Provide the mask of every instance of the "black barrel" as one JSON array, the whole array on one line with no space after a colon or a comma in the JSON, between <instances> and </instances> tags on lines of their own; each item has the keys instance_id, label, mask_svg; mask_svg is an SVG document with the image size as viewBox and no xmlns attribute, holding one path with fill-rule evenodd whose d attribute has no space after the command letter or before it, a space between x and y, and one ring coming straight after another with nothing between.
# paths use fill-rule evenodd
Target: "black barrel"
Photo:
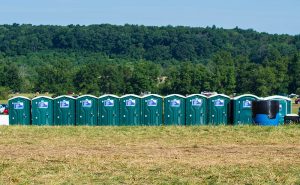
<instances>
[{"instance_id":1,"label":"black barrel","mask_svg":"<svg viewBox=\"0 0 300 185\"><path fill-rule=\"evenodd\" d=\"M252 117L255 123L259 125L270 126L274 126L278 125L279 121L279 101L275 100L258 100L252 102Z\"/></svg>"}]
</instances>

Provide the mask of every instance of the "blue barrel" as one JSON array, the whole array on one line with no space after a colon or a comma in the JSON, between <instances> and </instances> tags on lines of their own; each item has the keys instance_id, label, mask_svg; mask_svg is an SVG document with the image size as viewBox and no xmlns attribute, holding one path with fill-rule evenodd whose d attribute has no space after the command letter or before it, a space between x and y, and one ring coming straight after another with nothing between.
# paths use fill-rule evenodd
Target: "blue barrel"
<instances>
[{"instance_id":1,"label":"blue barrel","mask_svg":"<svg viewBox=\"0 0 300 185\"><path fill-rule=\"evenodd\" d=\"M278 126L279 122L279 101L275 100L260 100L256 101L253 101L252 104L252 117L255 123L262 126Z\"/></svg>"}]
</instances>

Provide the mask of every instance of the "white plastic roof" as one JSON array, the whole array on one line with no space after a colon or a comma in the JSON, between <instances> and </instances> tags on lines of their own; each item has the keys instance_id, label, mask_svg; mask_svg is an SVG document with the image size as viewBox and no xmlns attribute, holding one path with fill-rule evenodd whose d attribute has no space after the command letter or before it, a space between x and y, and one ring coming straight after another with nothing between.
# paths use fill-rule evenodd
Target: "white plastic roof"
<instances>
[{"instance_id":1,"label":"white plastic roof","mask_svg":"<svg viewBox=\"0 0 300 185\"><path fill-rule=\"evenodd\" d=\"M216 94L214 95L213 95L207 98L209 98L209 99L214 97L217 96L222 96L230 99L230 97L224 94Z\"/></svg>"},{"instance_id":2,"label":"white plastic roof","mask_svg":"<svg viewBox=\"0 0 300 185\"><path fill-rule=\"evenodd\" d=\"M172 96L176 96L180 97L185 98L185 96L178 94L171 94L166 96L163 98L167 98Z\"/></svg>"},{"instance_id":3,"label":"white plastic roof","mask_svg":"<svg viewBox=\"0 0 300 185\"><path fill-rule=\"evenodd\" d=\"M265 97L264 100L268 100L277 99L284 99L288 101L291 101L291 99L284 96L275 95L273 96Z\"/></svg>"},{"instance_id":4,"label":"white plastic roof","mask_svg":"<svg viewBox=\"0 0 300 185\"><path fill-rule=\"evenodd\" d=\"M17 98L22 98L30 100L30 98L23 96L17 96L13 97L7 100L11 100Z\"/></svg>"},{"instance_id":5,"label":"white plastic roof","mask_svg":"<svg viewBox=\"0 0 300 185\"><path fill-rule=\"evenodd\" d=\"M99 97L100 98L101 98L109 96L117 98L121 98L120 97L112 94L106 94Z\"/></svg>"},{"instance_id":6,"label":"white plastic roof","mask_svg":"<svg viewBox=\"0 0 300 185\"><path fill-rule=\"evenodd\" d=\"M160 98L162 98L162 96L157 94L148 94L142 97L143 98L151 96L154 96Z\"/></svg>"},{"instance_id":7,"label":"white plastic roof","mask_svg":"<svg viewBox=\"0 0 300 185\"><path fill-rule=\"evenodd\" d=\"M63 98L64 97L73 99L77 99L73 97L68 95L62 95L60 96L59 96L53 99Z\"/></svg>"},{"instance_id":8,"label":"white plastic roof","mask_svg":"<svg viewBox=\"0 0 300 185\"><path fill-rule=\"evenodd\" d=\"M208 97L202 94L192 94L187 96L186 97L186 98L194 96L200 96L206 98Z\"/></svg>"},{"instance_id":9,"label":"white plastic roof","mask_svg":"<svg viewBox=\"0 0 300 185\"><path fill-rule=\"evenodd\" d=\"M130 96L132 96L138 98L142 98L140 96L133 94L127 94L122 96L119 98L124 98Z\"/></svg>"},{"instance_id":10,"label":"white plastic roof","mask_svg":"<svg viewBox=\"0 0 300 185\"><path fill-rule=\"evenodd\" d=\"M40 98L52 99L53 101L53 98L48 96L38 96L32 99L33 100Z\"/></svg>"},{"instance_id":11,"label":"white plastic roof","mask_svg":"<svg viewBox=\"0 0 300 185\"><path fill-rule=\"evenodd\" d=\"M232 99L236 100L243 97L248 96L254 97L255 98L259 100L260 98L258 96L251 94L242 94L244 95L237 96Z\"/></svg>"},{"instance_id":12,"label":"white plastic roof","mask_svg":"<svg viewBox=\"0 0 300 185\"><path fill-rule=\"evenodd\" d=\"M85 97L88 96L86 97L98 98L96 96L87 94L88 95L82 95L76 98L78 99L79 98Z\"/></svg>"}]
</instances>

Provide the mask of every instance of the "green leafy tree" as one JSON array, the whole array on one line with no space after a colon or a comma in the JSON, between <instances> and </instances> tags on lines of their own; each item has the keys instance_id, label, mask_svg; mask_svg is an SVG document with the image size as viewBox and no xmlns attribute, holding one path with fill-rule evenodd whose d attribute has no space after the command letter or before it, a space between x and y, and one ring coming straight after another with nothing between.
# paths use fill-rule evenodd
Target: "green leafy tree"
<instances>
[{"instance_id":1,"label":"green leafy tree","mask_svg":"<svg viewBox=\"0 0 300 185\"><path fill-rule=\"evenodd\" d=\"M35 90L41 92L49 92L59 94L66 94L69 92L75 90L73 89L72 80L72 75L73 75L71 67L71 63L67 61L61 61L59 62L55 62L55 63L51 65L39 66L36 70L39 78L37 79L35 87Z\"/></svg>"},{"instance_id":2,"label":"green leafy tree","mask_svg":"<svg viewBox=\"0 0 300 185\"><path fill-rule=\"evenodd\" d=\"M1 77L0 82L1 86L4 86L10 89L15 92L19 92L21 90L22 80L19 75L20 73L19 68L16 64L12 63L5 63L0 66L0 73Z\"/></svg>"},{"instance_id":3,"label":"green leafy tree","mask_svg":"<svg viewBox=\"0 0 300 185\"><path fill-rule=\"evenodd\" d=\"M73 82L74 80L74 85L78 92L81 93L85 93L98 95L100 94L99 81L101 77L101 72L102 67L99 64L91 63L79 69L80 70L76 73Z\"/></svg>"},{"instance_id":4,"label":"green leafy tree","mask_svg":"<svg viewBox=\"0 0 300 185\"><path fill-rule=\"evenodd\" d=\"M203 65L199 64L193 64L189 62L186 62L174 68L171 68L167 77L167 80L165 86L163 90L166 93L178 93L186 95L187 94L201 93L201 91L209 90L210 89L210 85L209 81L210 75L207 70Z\"/></svg>"},{"instance_id":5,"label":"green leafy tree","mask_svg":"<svg viewBox=\"0 0 300 185\"><path fill-rule=\"evenodd\" d=\"M122 88L124 84L124 79L123 75L119 70L119 66L113 65L106 65L102 67L104 68L103 69L99 79L99 84L100 91L102 94L106 94L110 93L115 94L119 94L122 92Z\"/></svg>"},{"instance_id":6,"label":"green leafy tree","mask_svg":"<svg viewBox=\"0 0 300 185\"><path fill-rule=\"evenodd\" d=\"M213 67L210 72L214 75L212 77L213 81L212 82L213 90L218 92L221 93L231 94L235 92L236 84L236 78L234 62L230 54L226 52L223 52L216 54L213 59Z\"/></svg>"},{"instance_id":7,"label":"green leafy tree","mask_svg":"<svg viewBox=\"0 0 300 185\"><path fill-rule=\"evenodd\" d=\"M158 85L157 87L158 82L159 72L159 67L155 64L147 62L139 62L134 66L134 70L132 76L130 80L130 84L133 89L133 92L137 94L143 93L144 92L148 92L157 93Z\"/></svg>"},{"instance_id":8,"label":"green leafy tree","mask_svg":"<svg viewBox=\"0 0 300 185\"><path fill-rule=\"evenodd\" d=\"M291 59L289 63L288 69L289 73L289 92L291 93L295 93L300 91L300 59L299 54L295 54Z\"/></svg>"}]
</instances>

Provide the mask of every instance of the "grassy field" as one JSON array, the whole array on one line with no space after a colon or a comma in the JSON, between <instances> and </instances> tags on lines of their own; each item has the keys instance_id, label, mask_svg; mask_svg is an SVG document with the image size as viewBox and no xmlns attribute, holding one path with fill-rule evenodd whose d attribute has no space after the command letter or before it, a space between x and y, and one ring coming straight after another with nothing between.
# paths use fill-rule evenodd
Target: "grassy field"
<instances>
[{"instance_id":1,"label":"grassy field","mask_svg":"<svg viewBox=\"0 0 300 185\"><path fill-rule=\"evenodd\" d=\"M234 127L228 126L211 127L207 126L201 127L32 127L24 127L10 126L8 127L0 127L0 184L204 184L300 184L300 126L263 127L253 126Z\"/></svg>"}]
</instances>

